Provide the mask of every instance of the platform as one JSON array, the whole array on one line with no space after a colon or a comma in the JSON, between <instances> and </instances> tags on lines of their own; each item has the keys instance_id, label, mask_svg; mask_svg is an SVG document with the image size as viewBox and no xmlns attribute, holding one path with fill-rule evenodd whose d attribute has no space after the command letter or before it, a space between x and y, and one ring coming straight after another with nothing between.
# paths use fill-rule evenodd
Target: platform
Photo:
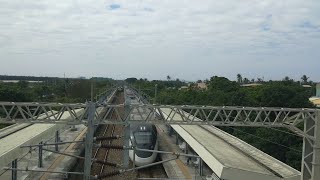
<instances>
[{"instance_id":1,"label":"platform","mask_svg":"<svg viewBox=\"0 0 320 180\"><path fill-rule=\"evenodd\" d=\"M194 175L190 170L188 166L186 166L184 162L180 159L175 160L164 163L163 162L163 166L169 179L186 179L190 180L193 179ZM159 150L163 151L172 152L182 153L178 146L173 143L172 143L164 129L167 129L162 125L157 125L158 133ZM162 160L170 159L174 157L174 155L170 154L159 154Z\"/></svg>"},{"instance_id":2,"label":"platform","mask_svg":"<svg viewBox=\"0 0 320 180\"><path fill-rule=\"evenodd\" d=\"M246 180L250 179L269 180L278 180L282 179L289 180L300 180L300 172L283 163L235 137L212 126L184 125L171 125L171 126L203 160L216 175L221 179L236 180ZM170 110L166 109L162 109L164 116L168 116ZM176 115L173 119L178 119L180 115Z\"/></svg>"},{"instance_id":3,"label":"platform","mask_svg":"<svg viewBox=\"0 0 320 180\"><path fill-rule=\"evenodd\" d=\"M18 158L24 154L28 153L29 149L27 148L20 148L21 145L37 144L40 142L53 136L57 130L61 129L66 125L58 124L35 124L30 126L29 126L20 130L1 139L0 140L1 147L0 150L0 168L6 167L9 164L14 160ZM66 119L71 115L68 113L64 113L62 118ZM77 113L81 113L79 112L83 110L76 110Z\"/></svg>"}]
</instances>

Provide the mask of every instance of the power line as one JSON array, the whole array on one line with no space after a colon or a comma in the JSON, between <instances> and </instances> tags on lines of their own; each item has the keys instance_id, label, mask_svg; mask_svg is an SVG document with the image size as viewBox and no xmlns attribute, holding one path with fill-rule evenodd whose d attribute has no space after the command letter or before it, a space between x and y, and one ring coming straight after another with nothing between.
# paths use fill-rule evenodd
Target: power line
<instances>
[{"instance_id":1,"label":"power line","mask_svg":"<svg viewBox=\"0 0 320 180\"><path fill-rule=\"evenodd\" d=\"M282 130L270 127L268 127L266 128L272 129L276 131L277 131L291 135L299 137L302 137L297 134L289 132Z\"/></svg>"},{"instance_id":2,"label":"power line","mask_svg":"<svg viewBox=\"0 0 320 180\"><path fill-rule=\"evenodd\" d=\"M241 130L230 127L227 127L232 129L234 129L232 130L238 131L251 136L255 137L264 141L266 141L270 143L275 144L282 147L287 148L291 150L300 154L302 153L302 151L286 146L282 144L277 143L266 139L252 134L250 133L245 132Z\"/></svg>"}]
</instances>

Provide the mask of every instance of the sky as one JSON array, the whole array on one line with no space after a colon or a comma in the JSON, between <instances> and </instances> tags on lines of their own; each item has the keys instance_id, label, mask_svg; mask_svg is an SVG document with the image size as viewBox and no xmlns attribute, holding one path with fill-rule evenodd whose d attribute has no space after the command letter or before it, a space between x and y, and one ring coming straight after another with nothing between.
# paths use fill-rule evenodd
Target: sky
<instances>
[{"instance_id":1,"label":"sky","mask_svg":"<svg viewBox=\"0 0 320 180\"><path fill-rule=\"evenodd\" d=\"M190 81L209 78L214 75L223 76L235 80L238 73L247 78L281 79L287 76L298 80L304 73L314 81L320 81L320 0L203 0L199 1L185 0L34 0L0 0L0 74L11 75L51 76L86 77L100 76L121 79L132 77L154 79L166 79L167 75L172 77Z\"/></svg>"}]
</instances>

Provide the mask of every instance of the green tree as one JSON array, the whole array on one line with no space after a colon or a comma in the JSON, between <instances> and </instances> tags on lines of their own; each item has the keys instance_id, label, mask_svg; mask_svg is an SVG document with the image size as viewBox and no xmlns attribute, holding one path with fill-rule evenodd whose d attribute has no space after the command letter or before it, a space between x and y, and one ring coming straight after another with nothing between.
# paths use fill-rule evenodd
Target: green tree
<instances>
[{"instance_id":1,"label":"green tree","mask_svg":"<svg viewBox=\"0 0 320 180\"><path fill-rule=\"evenodd\" d=\"M26 81L19 81L17 84L19 88L24 89L28 87L29 85L30 84Z\"/></svg>"},{"instance_id":2,"label":"green tree","mask_svg":"<svg viewBox=\"0 0 320 180\"><path fill-rule=\"evenodd\" d=\"M209 89L214 90L220 90L225 92L229 92L238 90L241 87L237 83L228 79L224 77L223 77L214 76L210 78L209 85Z\"/></svg>"},{"instance_id":3,"label":"green tree","mask_svg":"<svg viewBox=\"0 0 320 180\"><path fill-rule=\"evenodd\" d=\"M136 82L137 80L137 78L131 77L133 78L129 78L125 79L126 82L132 84Z\"/></svg>"}]
</instances>

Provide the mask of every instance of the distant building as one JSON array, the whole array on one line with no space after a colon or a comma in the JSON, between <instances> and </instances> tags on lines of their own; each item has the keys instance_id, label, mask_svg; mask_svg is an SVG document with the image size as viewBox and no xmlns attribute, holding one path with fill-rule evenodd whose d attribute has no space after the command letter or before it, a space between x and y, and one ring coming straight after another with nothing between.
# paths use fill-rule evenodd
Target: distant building
<instances>
[{"instance_id":1,"label":"distant building","mask_svg":"<svg viewBox=\"0 0 320 180\"><path fill-rule=\"evenodd\" d=\"M318 107L320 107L320 97L311 97L313 98L309 98L310 102L317 106Z\"/></svg>"},{"instance_id":2,"label":"distant building","mask_svg":"<svg viewBox=\"0 0 320 180\"><path fill-rule=\"evenodd\" d=\"M243 84L240 86L245 87L255 87L263 85L264 84L256 83L253 83L249 84Z\"/></svg>"},{"instance_id":3,"label":"distant building","mask_svg":"<svg viewBox=\"0 0 320 180\"><path fill-rule=\"evenodd\" d=\"M207 83L200 82L202 83L198 83L196 84L197 88L205 90L209 89L208 88L206 84Z\"/></svg>"},{"instance_id":4,"label":"distant building","mask_svg":"<svg viewBox=\"0 0 320 180\"><path fill-rule=\"evenodd\" d=\"M16 83L20 82L20 80L0 80L0 83ZM43 81L27 81L25 82L32 83L43 83Z\"/></svg>"},{"instance_id":5,"label":"distant building","mask_svg":"<svg viewBox=\"0 0 320 180\"><path fill-rule=\"evenodd\" d=\"M320 107L320 84L319 82L316 86L316 96L314 97L309 98L309 99L312 103L318 107Z\"/></svg>"},{"instance_id":6,"label":"distant building","mask_svg":"<svg viewBox=\"0 0 320 180\"><path fill-rule=\"evenodd\" d=\"M307 88L312 88L312 86L310 85L302 85L302 87Z\"/></svg>"},{"instance_id":7,"label":"distant building","mask_svg":"<svg viewBox=\"0 0 320 180\"><path fill-rule=\"evenodd\" d=\"M178 89L181 90L186 90L190 87L186 86L182 86Z\"/></svg>"}]
</instances>

